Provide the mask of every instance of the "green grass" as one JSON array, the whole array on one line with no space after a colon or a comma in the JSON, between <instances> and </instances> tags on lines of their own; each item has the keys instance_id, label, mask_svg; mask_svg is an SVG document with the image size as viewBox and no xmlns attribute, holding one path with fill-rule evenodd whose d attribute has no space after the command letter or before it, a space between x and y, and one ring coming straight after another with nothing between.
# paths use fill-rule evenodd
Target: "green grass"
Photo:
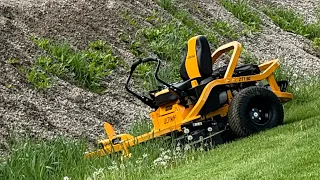
<instances>
[{"instance_id":1,"label":"green grass","mask_svg":"<svg viewBox=\"0 0 320 180\"><path fill-rule=\"evenodd\" d=\"M317 23L306 24L302 16L293 10L291 9L283 8L277 7L279 8L265 7L264 6L263 10L273 21L283 29L287 31L307 37L307 38L312 40L316 38L320 37L320 25Z\"/></svg>"},{"instance_id":2,"label":"green grass","mask_svg":"<svg viewBox=\"0 0 320 180\"><path fill-rule=\"evenodd\" d=\"M38 57L32 67L26 72L28 81L36 87L36 88L41 89L52 87L54 83L51 76L56 76L66 80L79 86L95 92L102 92L101 82L103 78L111 73L115 69L119 62L117 57L113 55L111 48L103 41L96 41L89 44L89 48L86 50L74 50L67 42L54 42L48 39L38 38L32 38L33 42L40 48L46 51L46 55Z\"/></svg>"},{"instance_id":3,"label":"green grass","mask_svg":"<svg viewBox=\"0 0 320 180\"><path fill-rule=\"evenodd\" d=\"M320 144L320 128L319 119L320 121L319 110L313 115L319 115L312 118L306 119L302 121L284 125L284 126L268 131L261 133L258 135L237 141L231 144L223 145L219 148L202 156L197 160L182 165L176 168L172 169L161 175L157 176L157 179L184 179L188 178L195 179L279 179L318 179L320 175L319 171L320 165L319 151L318 148Z\"/></svg>"},{"instance_id":4,"label":"green grass","mask_svg":"<svg viewBox=\"0 0 320 180\"><path fill-rule=\"evenodd\" d=\"M172 15L172 19L163 19L163 13L159 11L154 11L144 19L155 26L151 27L141 27L134 36L121 35L122 42L128 42L130 51L137 57L142 58L148 56L147 50L148 51L155 55L163 61L163 65L160 72L160 77L166 81L171 82L179 81L180 77L179 72L181 59L188 39L198 34L205 34L212 45L216 47L218 44L217 38L206 25L198 21L185 10L177 7L174 1L170 0L160 0L156 2L165 10ZM146 64L145 66L136 68L141 78L144 73L148 76L145 70L151 69ZM134 20L126 18L129 24ZM147 79L149 83L150 77L143 77L143 79Z\"/></svg>"},{"instance_id":5,"label":"green grass","mask_svg":"<svg viewBox=\"0 0 320 180\"><path fill-rule=\"evenodd\" d=\"M93 172L95 168L104 167L108 162L104 159L99 159L92 161L87 161L81 156L85 149L85 145L84 141L74 141L63 139L57 139L45 142L40 140L37 141L33 140L28 140L18 141L13 144L11 154L11 158L1 164L0 169L1 170L0 179L61 179L65 176L72 174L74 179L80 179L80 177L87 175L91 172Z\"/></svg>"},{"instance_id":6,"label":"green grass","mask_svg":"<svg viewBox=\"0 0 320 180\"><path fill-rule=\"evenodd\" d=\"M134 157L127 159L116 156L87 160L83 159L83 154L86 149L86 143L82 141L77 141L59 138L51 141L31 140L16 141L11 147L10 157L0 164L0 179L61 179L66 176L72 179L175 179L197 178L202 179L317 179L320 175L318 171L320 164L319 152L318 148L320 144L320 84L318 78L312 78L299 83L293 88L295 99L285 105L285 125L245 138L226 144L207 152L196 152L192 151L185 153L171 151L170 141L159 139L140 144L130 149ZM137 121L130 132L136 135L148 131L151 127L149 122L143 120Z\"/></svg>"},{"instance_id":7,"label":"green grass","mask_svg":"<svg viewBox=\"0 0 320 180\"><path fill-rule=\"evenodd\" d=\"M257 32L261 30L261 26L260 25L262 21L257 12L253 11L252 8L251 9L247 0L238 0L234 1L230 0L219 0L220 4L233 14L233 15L245 24L248 30L253 32Z\"/></svg>"},{"instance_id":8,"label":"green grass","mask_svg":"<svg viewBox=\"0 0 320 180\"><path fill-rule=\"evenodd\" d=\"M143 34L145 38L146 38L148 42L148 46L150 50L157 55L157 57L164 61L168 66L163 66L162 71L162 78L168 81L176 81L180 79L179 73L180 65L183 51L186 46L186 42L193 34L191 30L187 27L182 24L180 24L176 21L173 21L155 28L148 28L143 30Z\"/></svg>"},{"instance_id":9,"label":"green grass","mask_svg":"<svg viewBox=\"0 0 320 180\"><path fill-rule=\"evenodd\" d=\"M158 4L167 11L175 18L183 23L187 28L191 30L193 34L196 34L207 35L207 38L210 43L216 47L219 43L219 41L211 31L210 33L210 28L206 26L206 24L196 20L187 10L180 8L176 5L175 1L171 0L157 0ZM175 22L178 23L180 22Z\"/></svg>"},{"instance_id":10,"label":"green grass","mask_svg":"<svg viewBox=\"0 0 320 180\"><path fill-rule=\"evenodd\" d=\"M251 136L251 137L238 140L229 144L225 144L207 153L200 155L196 161L186 161L186 164L181 164L161 174L157 175L155 179L226 179L318 179L320 176L318 169L320 168L320 152L318 148L320 144L320 100L319 81L315 80L311 80L312 83L298 85L299 91L295 90L295 100L285 105L285 125Z\"/></svg>"},{"instance_id":11,"label":"green grass","mask_svg":"<svg viewBox=\"0 0 320 180\"><path fill-rule=\"evenodd\" d=\"M212 22L212 24L211 29L217 33L221 36L223 37L231 40L239 38L239 34L236 33L236 31L231 25L224 21L220 20Z\"/></svg>"},{"instance_id":12,"label":"green grass","mask_svg":"<svg viewBox=\"0 0 320 180\"><path fill-rule=\"evenodd\" d=\"M18 140L11 145L10 158L0 163L0 179L12 180L21 179L62 179L66 177L73 179L136 179L145 178L149 176L148 172L157 170L157 166L154 166L153 161L159 157L168 146L163 140L159 139L139 145L132 149L133 157L124 159L116 155L111 157L107 156L101 158L91 159L84 159L83 155L86 149L86 144L84 141L70 140L63 138L58 138L56 139L47 141L37 140ZM140 126L139 129L135 129L133 132L137 133L142 130Z\"/></svg>"}]
</instances>

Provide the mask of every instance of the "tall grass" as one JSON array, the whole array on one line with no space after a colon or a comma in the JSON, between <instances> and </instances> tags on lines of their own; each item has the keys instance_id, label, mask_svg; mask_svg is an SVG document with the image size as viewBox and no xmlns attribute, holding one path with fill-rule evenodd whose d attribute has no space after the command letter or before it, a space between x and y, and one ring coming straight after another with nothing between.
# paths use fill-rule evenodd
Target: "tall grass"
<instances>
[{"instance_id":1,"label":"tall grass","mask_svg":"<svg viewBox=\"0 0 320 180\"><path fill-rule=\"evenodd\" d=\"M134 148L130 148L130 152L134 155L130 158L124 158L118 155L108 156L92 159L84 159L83 155L87 147L85 141L70 140L62 138L47 141L37 140L28 140L16 141L13 145L10 152L10 157L0 163L0 179L12 180L21 179L61 179L65 178L78 179L139 179L144 178L149 179L153 173L162 171L171 166L174 161L182 157L182 153L173 152L170 143L172 142L160 138L141 144L136 145Z\"/></svg>"},{"instance_id":2,"label":"tall grass","mask_svg":"<svg viewBox=\"0 0 320 180\"><path fill-rule=\"evenodd\" d=\"M73 141L59 138L54 140L44 142L41 140L30 140L16 141L13 145L10 153L10 157L4 162L2 162L0 179L49 179L62 179L66 176L72 176L73 179L84 179L84 177L89 176L96 168L103 167L109 163L110 164L109 160L106 158L102 158L88 161L83 158L83 153L86 147L85 142L83 141Z\"/></svg>"}]
</instances>

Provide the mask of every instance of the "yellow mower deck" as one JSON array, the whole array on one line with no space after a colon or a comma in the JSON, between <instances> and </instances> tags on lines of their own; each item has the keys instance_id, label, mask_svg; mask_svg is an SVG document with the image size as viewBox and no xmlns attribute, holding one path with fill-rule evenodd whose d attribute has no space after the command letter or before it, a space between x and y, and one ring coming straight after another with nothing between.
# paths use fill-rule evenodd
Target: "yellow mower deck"
<instances>
[{"instance_id":1,"label":"yellow mower deck","mask_svg":"<svg viewBox=\"0 0 320 180\"><path fill-rule=\"evenodd\" d=\"M279 98L281 102L286 102L292 99L293 95L290 93L281 91L277 83L273 74L280 64L278 60L272 60L259 65L260 74L257 74L248 76L232 77L232 76L237 65L240 54L242 49L241 44L235 41L224 45L217 49L211 56L213 65L219 57L224 53L233 50L230 62L223 78L214 80L206 84L199 98L196 103L187 107L179 104L179 99L175 102L161 106L149 114L153 123L153 129L149 132L135 137L129 134L122 134L116 135L112 126L107 122L103 125L108 136L108 139L98 141L101 147L99 150L85 154L86 158L102 156L116 152L122 152L124 156L131 156L131 155L127 148L148 140L162 136L175 131L182 131L181 125L195 121L200 121L204 119L200 114L200 111L206 102L211 91L215 86L222 85L267 80L273 93ZM214 111L206 115L206 118L214 117L218 115L222 117L228 116L229 104L225 104L225 105ZM187 58L192 58L196 53L194 49L191 48L194 46L189 46ZM228 102L232 102L232 95L230 91L228 91ZM196 76L200 73L193 69L194 74L189 76ZM197 86L197 82L192 82L192 87ZM196 64L189 63L190 68ZM192 38L188 43L194 43Z\"/></svg>"}]
</instances>

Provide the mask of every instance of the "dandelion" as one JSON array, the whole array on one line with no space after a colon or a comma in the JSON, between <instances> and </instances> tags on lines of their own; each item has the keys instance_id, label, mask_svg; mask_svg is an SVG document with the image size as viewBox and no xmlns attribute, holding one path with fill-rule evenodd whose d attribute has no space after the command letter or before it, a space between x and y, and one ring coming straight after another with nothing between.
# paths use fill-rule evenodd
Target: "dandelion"
<instances>
[{"instance_id":1,"label":"dandelion","mask_svg":"<svg viewBox=\"0 0 320 180\"><path fill-rule=\"evenodd\" d=\"M167 164L167 162L165 161L161 161L159 164L163 166L166 166Z\"/></svg>"},{"instance_id":2,"label":"dandelion","mask_svg":"<svg viewBox=\"0 0 320 180\"><path fill-rule=\"evenodd\" d=\"M93 172L92 176L88 177L87 180L94 180L102 178L104 178L104 172L103 174L104 168L99 168L99 169Z\"/></svg>"},{"instance_id":3,"label":"dandelion","mask_svg":"<svg viewBox=\"0 0 320 180\"><path fill-rule=\"evenodd\" d=\"M191 147L189 145L185 145L184 150L184 151L188 151Z\"/></svg>"},{"instance_id":4,"label":"dandelion","mask_svg":"<svg viewBox=\"0 0 320 180\"><path fill-rule=\"evenodd\" d=\"M145 153L141 156L144 158L148 157L148 154Z\"/></svg>"},{"instance_id":5,"label":"dandelion","mask_svg":"<svg viewBox=\"0 0 320 180\"><path fill-rule=\"evenodd\" d=\"M107 169L111 171L115 170L116 171L120 170L119 169L117 165L111 165L113 166L109 166Z\"/></svg>"},{"instance_id":6,"label":"dandelion","mask_svg":"<svg viewBox=\"0 0 320 180\"><path fill-rule=\"evenodd\" d=\"M157 166L161 165L162 166L166 166L167 164L166 160L165 160L161 157L160 157L155 160L154 161L154 165Z\"/></svg>"},{"instance_id":7,"label":"dandelion","mask_svg":"<svg viewBox=\"0 0 320 180\"><path fill-rule=\"evenodd\" d=\"M72 179L67 176L66 176L62 179L65 180L69 180Z\"/></svg>"},{"instance_id":8,"label":"dandelion","mask_svg":"<svg viewBox=\"0 0 320 180\"><path fill-rule=\"evenodd\" d=\"M125 169L125 165L124 164L120 164L120 169L123 170Z\"/></svg>"},{"instance_id":9,"label":"dandelion","mask_svg":"<svg viewBox=\"0 0 320 180\"><path fill-rule=\"evenodd\" d=\"M163 159L166 160L170 160L172 158L170 156L166 155L164 155Z\"/></svg>"},{"instance_id":10,"label":"dandelion","mask_svg":"<svg viewBox=\"0 0 320 180\"><path fill-rule=\"evenodd\" d=\"M136 160L136 164L141 164L142 162L142 160L138 160L140 159Z\"/></svg>"},{"instance_id":11,"label":"dandelion","mask_svg":"<svg viewBox=\"0 0 320 180\"><path fill-rule=\"evenodd\" d=\"M164 160L162 159L164 158L159 157L158 158L154 160L154 164L156 164Z\"/></svg>"},{"instance_id":12,"label":"dandelion","mask_svg":"<svg viewBox=\"0 0 320 180\"><path fill-rule=\"evenodd\" d=\"M104 169L103 168L99 168L97 172L96 170L93 174L94 178L95 177L99 175L102 174Z\"/></svg>"}]
</instances>

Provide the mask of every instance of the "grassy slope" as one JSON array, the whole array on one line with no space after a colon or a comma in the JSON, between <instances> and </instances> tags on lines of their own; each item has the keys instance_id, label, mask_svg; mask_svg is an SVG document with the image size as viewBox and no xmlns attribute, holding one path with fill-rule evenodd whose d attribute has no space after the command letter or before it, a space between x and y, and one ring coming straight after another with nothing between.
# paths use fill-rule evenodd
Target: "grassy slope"
<instances>
[{"instance_id":1,"label":"grassy slope","mask_svg":"<svg viewBox=\"0 0 320 180\"><path fill-rule=\"evenodd\" d=\"M320 100L319 81L316 85L312 85L307 88L302 88L294 94L297 96L294 101L286 105L286 125L266 131L254 136L223 145L216 149L203 153L190 153L184 158L176 159L168 162L168 166L163 167L154 165L154 160L162 153L160 149L164 148L164 144L158 143L149 143L137 146L132 151L133 157L125 160L113 159L106 157L88 161L83 159L82 155L86 145L78 142L63 140L57 140L50 142L37 142L27 141L24 143L19 143L11 148L11 158L0 164L0 179L61 179L66 176L76 179L114 179L180 179L185 178L192 179L196 178L201 179L273 179L277 178L284 179L288 177L298 179L304 178L315 179L320 176L318 172L320 164L320 152L317 148L320 144L319 140ZM169 29L173 37L180 37L183 35L175 36L174 28ZM189 24L187 21L185 27L186 30ZM144 154L149 155L144 158ZM173 13L176 15L180 13Z\"/></svg>"},{"instance_id":2,"label":"grassy slope","mask_svg":"<svg viewBox=\"0 0 320 180\"><path fill-rule=\"evenodd\" d=\"M162 157L169 156L170 160L165 162L165 166L154 165L154 161L169 147L161 141L157 142L149 142L145 144L138 145L131 150L134 157L127 159L110 158L106 157L93 160L85 160L82 155L85 150L85 144L81 142L59 139L52 141L32 141L18 142L11 148L11 157L5 161L0 163L0 179L61 179L65 176L75 179L180 179L185 178L192 179L196 178L201 179L295 179L317 179L320 175L318 170L320 167L320 151L318 148L320 145L320 90L319 92L320 85L319 80L308 82L308 86L295 91L295 100L285 105L286 118L283 126L269 130L253 136L235 141L229 144L221 145L220 147L207 152L186 153L186 156L175 156L169 153ZM144 132L143 126L139 125L139 127L133 127L137 132L141 127Z\"/></svg>"},{"instance_id":3,"label":"grassy slope","mask_svg":"<svg viewBox=\"0 0 320 180\"><path fill-rule=\"evenodd\" d=\"M197 178L202 179L285 179L317 179L320 175L320 150L317 148L320 147L320 104L319 91L316 86L311 89L305 90L299 93L300 97L286 106L285 110L286 112L285 124L283 126L266 131L259 134L224 145L205 154L195 161L190 161L175 168L169 170L164 174L157 176L157 179L193 179ZM301 93L308 93L308 95L304 95ZM302 100L305 102L300 102Z\"/></svg>"}]
</instances>

